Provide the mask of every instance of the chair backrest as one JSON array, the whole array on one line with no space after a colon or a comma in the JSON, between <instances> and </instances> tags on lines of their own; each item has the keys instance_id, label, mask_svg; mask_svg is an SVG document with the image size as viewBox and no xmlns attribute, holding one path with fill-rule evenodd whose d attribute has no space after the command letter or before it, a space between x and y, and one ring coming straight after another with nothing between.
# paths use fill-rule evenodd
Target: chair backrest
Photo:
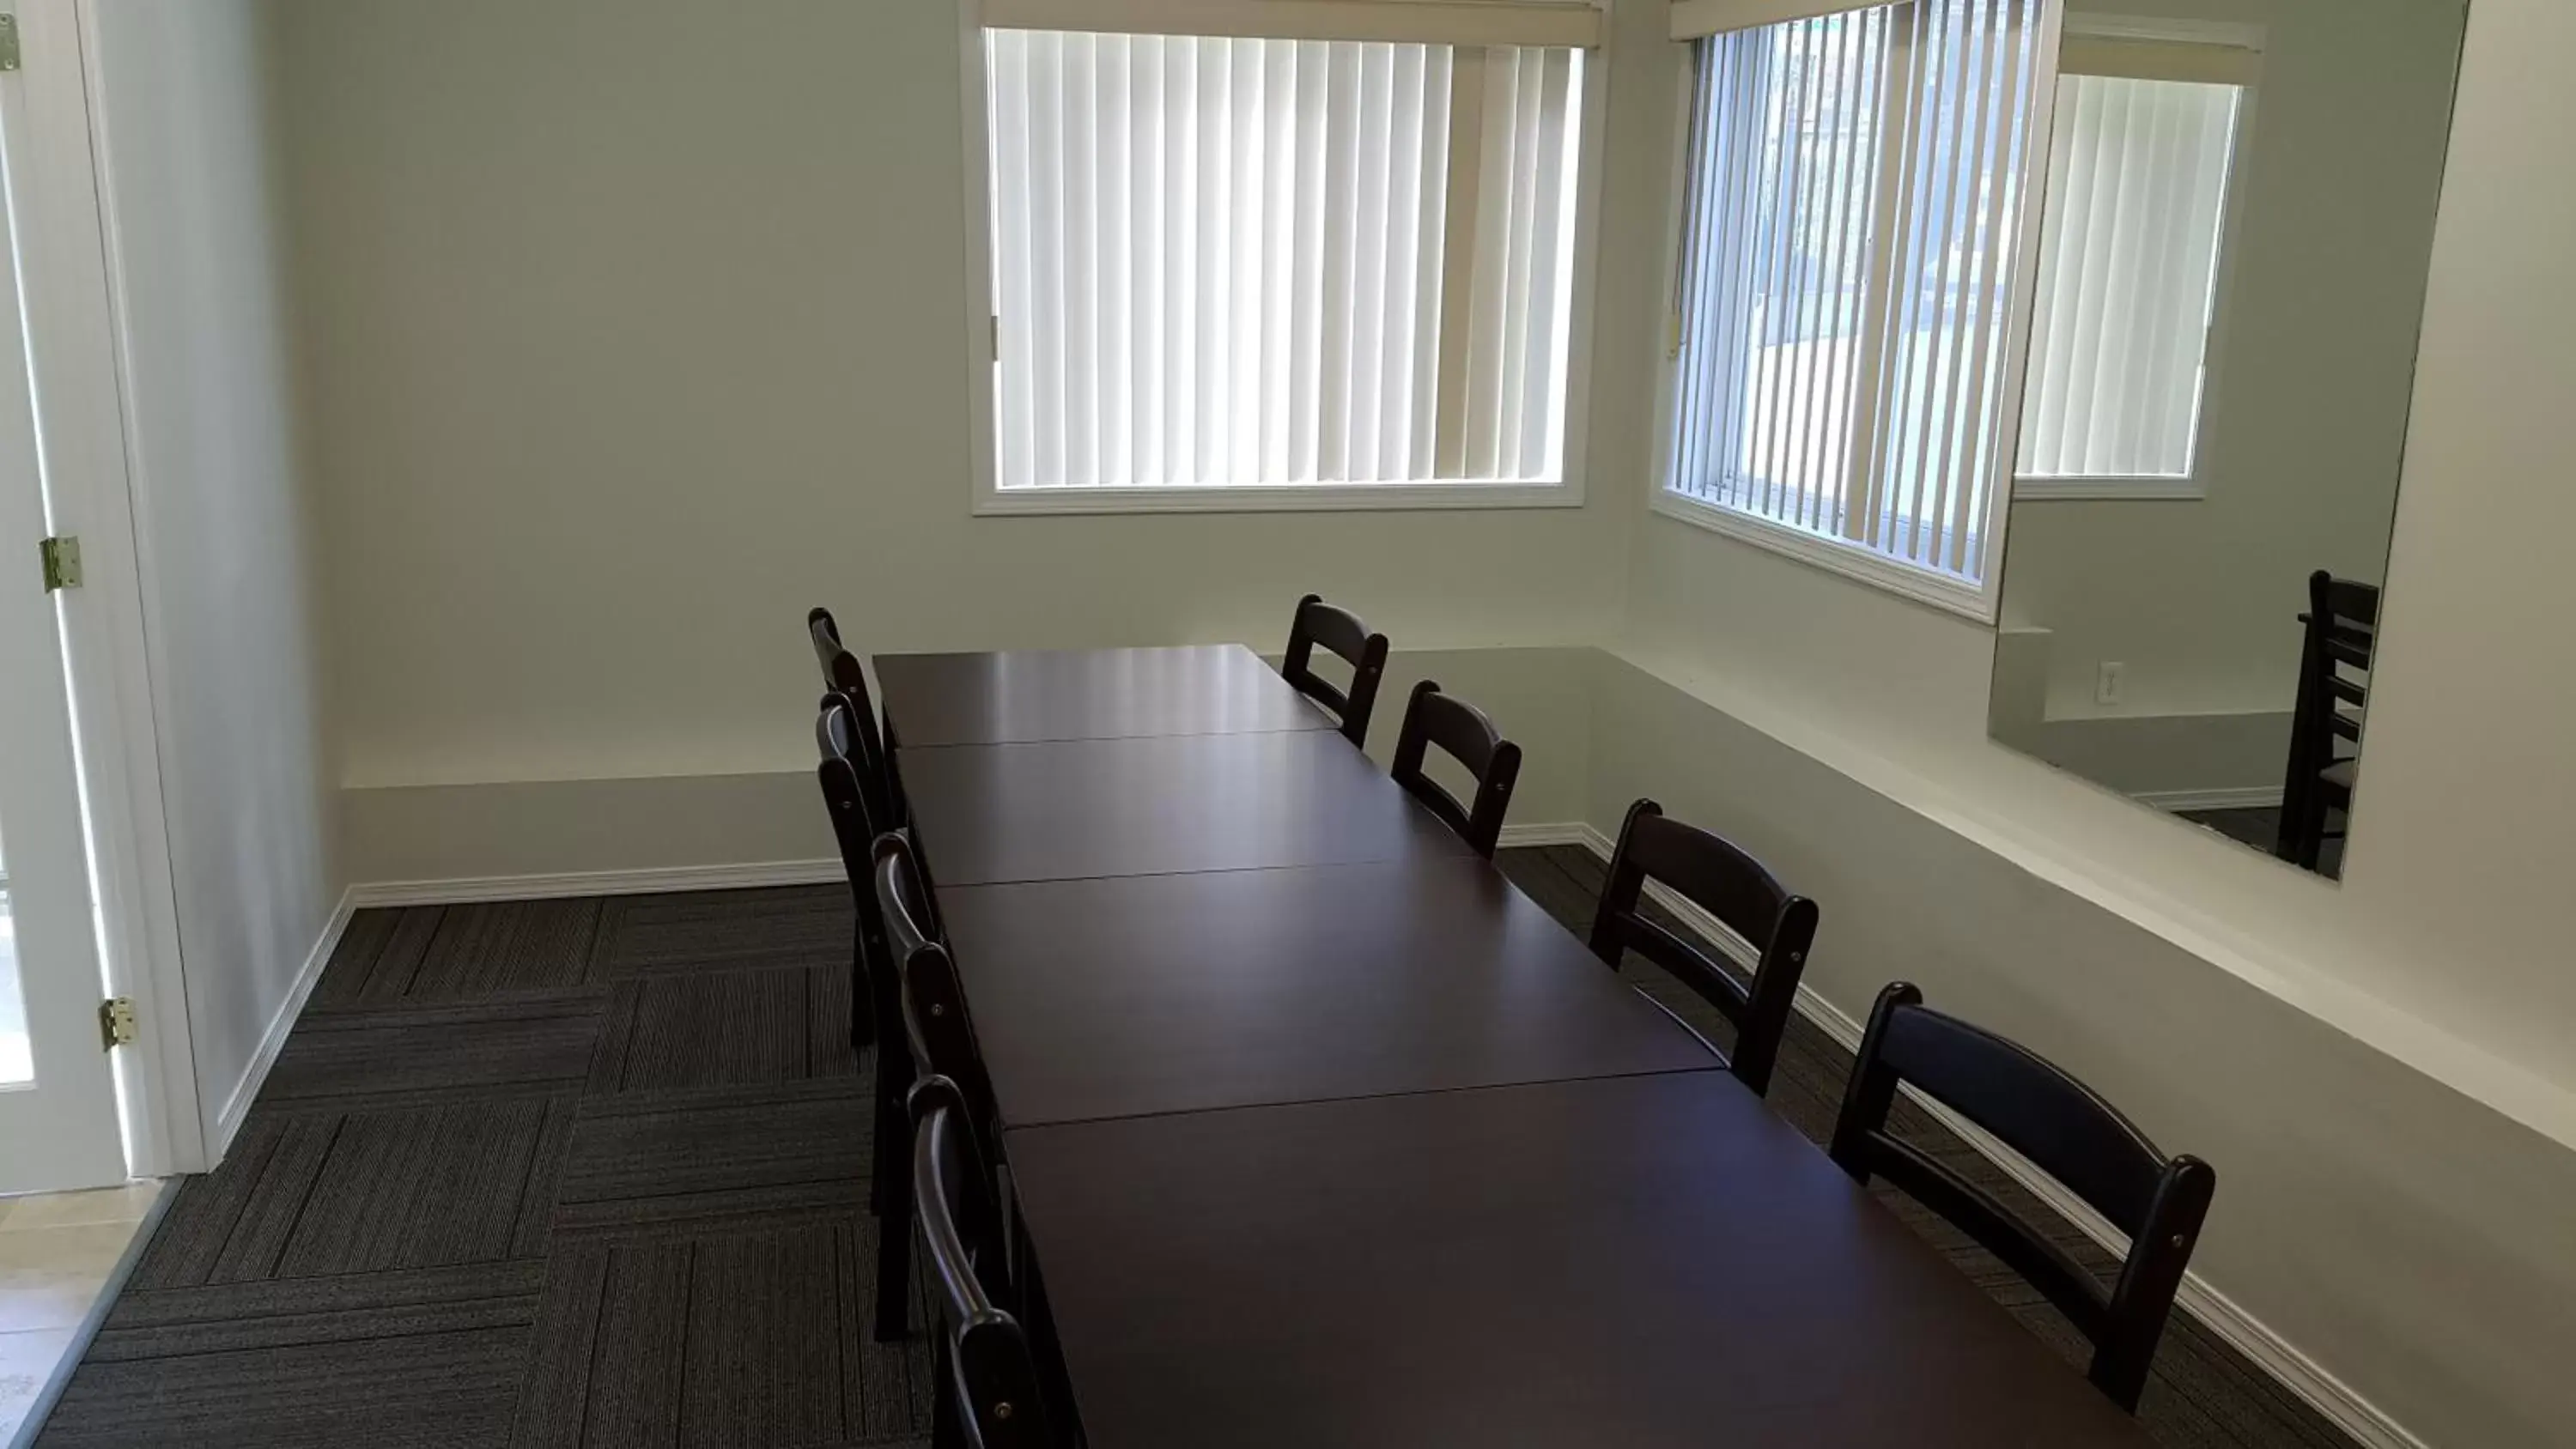
<instances>
[{"instance_id":1,"label":"chair backrest","mask_svg":"<svg viewBox=\"0 0 2576 1449\"><path fill-rule=\"evenodd\" d=\"M2363 582L2337 578L2322 569L2310 575L2306 646L2302 684L2314 689L2320 709L2311 723L2330 748L2332 737L2358 742L2375 642L2381 590ZM2330 756L2316 760L2319 767L2332 762Z\"/></svg>"},{"instance_id":2,"label":"chair backrest","mask_svg":"<svg viewBox=\"0 0 2576 1449\"><path fill-rule=\"evenodd\" d=\"M1735 1048L1727 1058L1731 1072L1758 1094L1766 1093L1820 918L1815 902L1792 893L1759 861L1719 835L1667 818L1655 801L1640 798L1627 811L1589 939L1593 952L1615 970L1629 949L1638 951L1715 1006L1736 1028ZM1759 953L1748 983L1686 938L1646 915L1642 887L1655 880L1716 918Z\"/></svg>"},{"instance_id":3,"label":"chair backrest","mask_svg":"<svg viewBox=\"0 0 2576 1449\"><path fill-rule=\"evenodd\" d=\"M921 1073L945 1076L958 1084L978 1122L991 1120L991 1092L967 1013L962 986L947 945L939 938L936 920L909 837L901 832L887 832L874 843L876 895L899 985L901 1014L915 1064Z\"/></svg>"},{"instance_id":4,"label":"chair backrest","mask_svg":"<svg viewBox=\"0 0 2576 1449\"><path fill-rule=\"evenodd\" d=\"M1390 775L1488 859L1494 854L1520 768L1521 748L1502 737L1488 716L1476 707L1441 692L1438 683L1428 680L1418 682L1409 699ZM1435 743L1467 769L1477 785L1473 806L1463 805L1425 772L1427 748Z\"/></svg>"},{"instance_id":5,"label":"chair backrest","mask_svg":"<svg viewBox=\"0 0 2576 1449\"><path fill-rule=\"evenodd\" d=\"M1341 732L1355 744L1364 746L1388 651L1386 636L1371 633L1355 613L1324 603L1319 595L1308 594L1300 600L1293 619L1291 634L1281 670L1282 677L1297 690L1327 707L1341 722ZM1313 650L1318 644L1345 661L1353 670L1347 691L1319 677L1311 667Z\"/></svg>"},{"instance_id":6,"label":"chair backrest","mask_svg":"<svg viewBox=\"0 0 2576 1449\"><path fill-rule=\"evenodd\" d=\"M982 1166L984 1159L975 1138L975 1116L958 1084L944 1076L928 1075L915 1085L908 1099L914 1130L913 1188L915 1213L933 1277L943 1329L939 1342L944 1394L952 1395L941 1421L963 1429L962 1441L983 1449L1035 1449L1056 1444L1040 1387L1035 1357L1017 1320L997 1304L997 1296L1008 1296L1001 1220Z\"/></svg>"},{"instance_id":7,"label":"chair backrest","mask_svg":"<svg viewBox=\"0 0 2576 1449\"><path fill-rule=\"evenodd\" d=\"M878 820L882 829L909 822L889 733L881 728L864 668L858 658L844 646L832 614L819 606L809 611L809 635L828 694L841 696L850 704L854 758L862 760L875 779L874 792L880 796Z\"/></svg>"},{"instance_id":8,"label":"chair backrest","mask_svg":"<svg viewBox=\"0 0 2576 1449\"><path fill-rule=\"evenodd\" d=\"M818 776L850 883L861 898L862 917L873 920L873 844L878 834L895 827L870 752L865 731L859 725L862 707L838 691L823 694L816 724Z\"/></svg>"},{"instance_id":9,"label":"chair backrest","mask_svg":"<svg viewBox=\"0 0 2576 1449\"><path fill-rule=\"evenodd\" d=\"M2301 616L2305 631L2293 709L2276 855L2315 868L2330 796L2319 773L2357 752L2364 722L2380 601L2379 588L2318 570L2308 580L2309 608Z\"/></svg>"},{"instance_id":10,"label":"chair backrest","mask_svg":"<svg viewBox=\"0 0 2576 1449\"><path fill-rule=\"evenodd\" d=\"M2160 1336L2214 1191L2214 1169L2190 1156L2168 1158L2116 1109L2064 1070L2000 1036L1923 1006L1919 989L1901 981L1884 988L1872 1013L1834 1133L1831 1154L1858 1181L1881 1175L1964 1231L2038 1287L2096 1346L2088 1377L2107 1396L2134 1413ZM1930 1154L1889 1134L1886 1123L1899 1083L1908 1083L1978 1125L2070 1189L2132 1239L2129 1254L2109 1289L2036 1228Z\"/></svg>"}]
</instances>

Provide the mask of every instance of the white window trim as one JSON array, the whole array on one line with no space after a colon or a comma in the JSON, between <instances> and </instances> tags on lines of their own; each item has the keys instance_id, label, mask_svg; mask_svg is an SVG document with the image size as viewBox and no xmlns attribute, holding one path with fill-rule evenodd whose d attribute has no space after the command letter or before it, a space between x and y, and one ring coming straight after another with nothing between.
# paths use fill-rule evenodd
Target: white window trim
<instances>
[{"instance_id":1,"label":"white window trim","mask_svg":"<svg viewBox=\"0 0 2576 1449\"><path fill-rule=\"evenodd\" d=\"M2149 476L2015 474L2011 487L2012 502L2205 501L2209 493L2203 476L2214 419L2224 412L2224 369L2248 180L2248 163L2262 93L2259 63L2269 36L2264 27L2237 23L2071 14L2066 15L2064 34L2095 40L2142 40L2225 47L2250 51L2257 59L2256 77L2243 83L2231 146L2209 326L2205 342L2201 394L2194 425L2190 474Z\"/></svg>"},{"instance_id":2,"label":"white window trim","mask_svg":"<svg viewBox=\"0 0 2576 1449\"><path fill-rule=\"evenodd\" d=\"M1679 378L1676 322L1668 319L1656 376L1656 438L1652 472L1648 482L1650 513L1695 526L1990 627L1999 621L2011 498L2019 493L2018 483L2001 476L1986 500L1981 537L1984 546L1982 580L1973 583L1907 563L1859 546L1709 503L1672 488ZM1686 216L1695 55L1692 44L1675 43L1672 65L1677 74L1670 127L1672 161L1665 190L1661 276L1669 281L1679 266ZM2014 356L2026 354L2034 310L2039 235L2046 201L2024 206L2008 327ZM2035 66L2048 83L2041 87L2034 134L2046 137L2052 131L2059 44L2064 30L2062 5L2052 5ZM1998 435L2018 439L2022 386L2007 389Z\"/></svg>"},{"instance_id":3,"label":"white window trim","mask_svg":"<svg viewBox=\"0 0 2576 1449\"><path fill-rule=\"evenodd\" d=\"M1576 508L1586 503L1601 202L1607 158L1606 49L1586 51L1568 335L1562 477L1555 482L1450 480L1397 483L1000 488L996 467L991 175L983 0L959 0L968 275L963 312L973 517L1129 514Z\"/></svg>"}]
</instances>

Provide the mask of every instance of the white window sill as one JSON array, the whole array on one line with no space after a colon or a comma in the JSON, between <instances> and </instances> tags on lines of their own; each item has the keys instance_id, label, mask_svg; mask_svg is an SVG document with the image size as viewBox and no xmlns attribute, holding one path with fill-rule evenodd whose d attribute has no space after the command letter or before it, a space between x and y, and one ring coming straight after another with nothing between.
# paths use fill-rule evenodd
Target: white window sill
<instances>
[{"instance_id":1,"label":"white window sill","mask_svg":"<svg viewBox=\"0 0 2576 1449\"><path fill-rule=\"evenodd\" d=\"M1742 541L1878 588L1907 599L1991 625L1996 616L1993 598L1975 584L1923 570L1871 551L1698 500L1658 484L1650 506L1658 514Z\"/></svg>"},{"instance_id":2,"label":"white window sill","mask_svg":"<svg viewBox=\"0 0 2576 1449\"><path fill-rule=\"evenodd\" d=\"M1448 482L1444 483L1260 485L1216 487L1053 487L980 490L972 511L978 516L1185 513L1274 513L1279 512L1555 508L1580 507L1585 499L1577 483Z\"/></svg>"},{"instance_id":3,"label":"white window sill","mask_svg":"<svg viewBox=\"0 0 2576 1449\"><path fill-rule=\"evenodd\" d=\"M2206 490L2196 478L2161 476L2035 476L2015 478L2011 497L2015 501L2196 501L2206 499Z\"/></svg>"}]
</instances>

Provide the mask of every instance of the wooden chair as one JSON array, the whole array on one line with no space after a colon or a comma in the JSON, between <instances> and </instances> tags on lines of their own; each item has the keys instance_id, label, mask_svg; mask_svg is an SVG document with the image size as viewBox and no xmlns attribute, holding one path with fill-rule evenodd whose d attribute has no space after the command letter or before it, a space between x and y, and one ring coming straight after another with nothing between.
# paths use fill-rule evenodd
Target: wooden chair
<instances>
[{"instance_id":1,"label":"wooden chair","mask_svg":"<svg viewBox=\"0 0 2576 1449\"><path fill-rule=\"evenodd\" d=\"M1438 683L1426 679L1417 684L1409 699L1390 776L1489 860L1495 852L1521 763L1521 748L1502 737L1488 716L1474 706L1441 692ZM1424 772L1427 748L1435 743L1467 769L1478 783L1472 807L1465 806Z\"/></svg>"},{"instance_id":2,"label":"wooden chair","mask_svg":"<svg viewBox=\"0 0 2576 1449\"><path fill-rule=\"evenodd\" d=\"M984 1172L975 1113L957 1082L933 1073L915 1086L910 1099L912 1122L911 1187L914 1209L936 1287L941 1322L936 1351L933 1449L1053 1449L1062 1442L1050 1424L1037 1356L1017 1319L1000 1305L1011 1295L1004 1270L1006 1231Z\"/></svg>"},{"instance_id":3,"label":"wooden chair","mask_svg":"<svg viewBox=\"0 0 2576 1449\"><path fill-rule=\"evenodd\" d=\"M2167 1158L2118 1111L2065 1071L2004 1038L1925 1007L1915 985L1895 982L1882 991L1873 1010L1834 1133L1830 1155L1859 1182L1881 1175L1974 1238L2042 1291L2096 1347L2088 1375L2094 1386L2134 1414L2161 1334L2215 1189L2213 1168L2192 1156ZM2130 1252L2109 1290L2039 1231L1933 1156L1890 1135L1886 1124L1899 1082L1909 1083L1977 1124L2069 1188L2131 1238Z\"/></svg>"},{"instance_id":4,"label":"wooden chair","mask_svg":"<svg viewBox=\"0 0 2576 1449\"><path fill-rule=\"evenodd\" d=\"M1307 594L1298 603L1281 672L1284 679L1303 694L1324 706L1341 722L1341 731L1353 744L1365 747L1370 721L1388 653L1388 642L1384 635L1370 633L1364 623L1349 611L1324 603L1319 595ZM1312 652L1318 644L1342 659L1353 669L1347 692L1316 675L1311 666Z\"/></svg>"},{"instance_id":5,"label":"wooden chair","mask_svg":"<svg viewBox=\"0 0 2576 1449\"><path fill-rule=\"evenodd\" d=\"M828 609L817 607L809 610L809 635L828 692L842 696L850 703L855 725L856 757L864 761L876 819L884 829L910 824L909 807L902 790L891 720L881 728L866 675L859 659L844 647L834 618Z\"/></svg>"},{"instance_id":6,"label":"wooden chair","mask_svg":"<svg viewBox=\"0 0 2576 1449\"><path fill-rule=\"evenodd\" d=\"M2320 569L2309 577L2310 609L2300 615L2305 631L2275 855L2310 870L2320 870L2324 841L2340 832L2329 831L2330 812L2349 813L2357 781L2358 757L2381 593L2375 586L2336 577Z\"/></svg>"},{"instance_id":7,"label":"wooden chair","mask_svg":"<svg viewBox=\"0 0 2576 1449\"><path fill-rule=\"evenodd\" d=\"M852 1042L861 1051L876 1042L875 1022L892 1021L895 1008L891 969L875 899L871 850L876 835L889 826L881 793L875 788L857 705L835 691L824 695L817 719L818 779L856 906L858 921L852 964L853 1005ZM892 1100L899 1111L900 1092L910 1083L908 1062ZM880 1121L885 1121L885 1079L880 1071Z\"/></svg>"},{"instance_id":8,"label":"wooden chair","mask_svg":"<svg viewBox=\"0 0 2576 1449\"><path fill-rule=\"evenodd\" d=\"M939 936L927 889L908 833L890 830L872 844L874 892L877 912L884 924L891 975L897 982L895 1015L903 1024L910 1072L945 1077L959 1086L978 1126L992 1121L990 1088L966 1016L962 988L946 944ZM877 1170L889 1176L881 1198L893 1208L880 1222L875 1331L880 1342L907 1336L911 1237L908 1225L896 1219L907 1210L912 1193L906 1155L898 1150L877 1153ZM901 1141L902 1108L896 1107L893 1141ZM880 1102L888 1078L880 1073Z\"/></svg>"},{"instance_id":9,"label":"wooden chair","mask_svg":"<svg viewBox=\"0 0 2576 1449\"><path fill-rule=\"evenodd\" d=\"M1758 1094L1766 1094L1820 916L1815 902L1789 892L1760 862L1718 835L1666 818L1657 802L1640 798L1627 812L1598 905L1589 945L1615 971L1631 948L1666 970L1715 1007L1737 1028L1735 1050L1724 1056L1733 1074ZM1643 885L1651 878L1718 919L1759 953L1748 985L1693 943L1646 916L1642 902Z\"/></svg>"}]
</instances>

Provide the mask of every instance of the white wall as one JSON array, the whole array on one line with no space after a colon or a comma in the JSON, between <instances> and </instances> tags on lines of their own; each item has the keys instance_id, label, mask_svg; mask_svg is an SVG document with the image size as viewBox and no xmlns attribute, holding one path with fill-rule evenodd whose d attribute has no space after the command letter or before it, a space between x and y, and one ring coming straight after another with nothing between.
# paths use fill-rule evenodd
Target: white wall
<instances>
[{"instance_id":1,"label":"white wall","mask_svg":"<svg viewBox=\"0 0 2576 1449\"><path fill-rule=\"evenodd\" d=\"M293 366L276 175L271 159L265 30L252 0L98 0L96 16L99 136L118 253L126 394L148 638L199 1101L212 1137L342 893L333 851L334 808L304 489L295 446Z\"/></svg>"},{"instance_id":2,"label":"white wall","mask_svg":"<svg viewBox=\"0 0 2576 1449\"><path fill-rule=\"evenodd\" d=\"M2197 475L2207 497L2188 501L2025 501L2012 507L2004 621L2051 630L2047 708L2051 717L2288 713L2296 677L2307 576L2316 568L2377 582L2385 565L2464 15L2461 0L2079 0L2068 9L2259 25L2267 41L2247 120ZM2095 675L2105 660L2127 664L2123 703L2098 707ZM2278 781L2281 754L2273 750L2253 782Z\"/></svg>"},{"instance_id":3,"label":"white wall","mask_svg":"<svg viewBox=\"0 0 2576 1449\"><path fill-rule=\"evenodd\" d=\"M782 0L715 11L674 1L334 0L290 6L280 59L326 532L346 785L370 788L809 769L812 662L801 633L805 608L829 603L862 650L1239 640L1279 648L1294 599L1311 588L1352 606L1406 649L1588 641L1615 615L1626 523L1616 503L1541 511L971 519L959 24L945 0L879 5ZM1617 431L1596 449L1595 466L1622 477L1641 437Z\"/></svg>"},{"instance_id":4,"label":"white wall","mask_svg":"<svg viewBox=\"0 0 2576 1449\"><path fill-rule=\"evenodd\" d=\"M2399 519L2365 787L2341 889L2244 853L1989 743L1985 730L1993 636L1978 627L1639 509L1629 609L1595 719L1595 824L1609 825L1628 794L1652 791L1749 837L1827 903L1813 975L1836 1004L1857 1013L1878 981L1902 973L2100 1082L2166 1144L2216 1159L2223 1183L2199 1264L2216 1286L2433 1444L2551 1443L2576 1413L2559 1346L2576 1339L2576 1256L2566 1232L2576 1137L2576 982L2556 875L2576 801L2562 718L2572 704L2564 644L2544 553L2576 526L2576 495L2544 482L2566 471L2567 361L2551 342L2576 324L2576 292L2560 263L2576 241L2576 187L2541 137L2576 129L2576 101L2547 60L2576 43L2576 12L2541 0L2483 0L2473 9Z\"/></svg>"}]
</instances>

